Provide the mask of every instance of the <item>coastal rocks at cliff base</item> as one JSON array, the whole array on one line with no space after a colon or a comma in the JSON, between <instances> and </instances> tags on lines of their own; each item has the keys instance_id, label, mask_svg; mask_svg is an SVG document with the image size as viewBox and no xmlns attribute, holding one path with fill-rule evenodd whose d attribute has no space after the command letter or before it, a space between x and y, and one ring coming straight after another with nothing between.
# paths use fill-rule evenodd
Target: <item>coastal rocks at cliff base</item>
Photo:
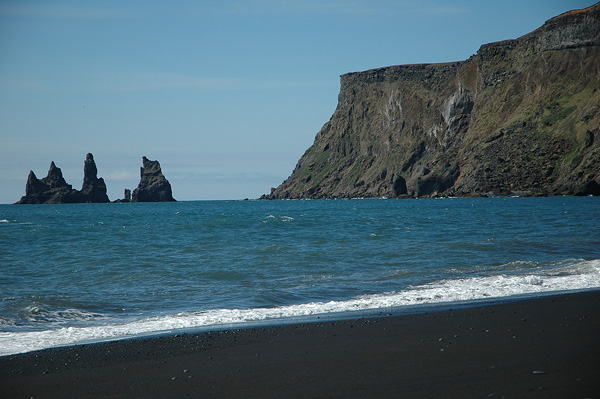
<instances>
[{"instance_id":1,"label":"coastal rocks at cliff base","mask_svg":"<svg viewBox=\"0 0 600 399\"><path fill-rule=\"evenodd\" d=\"M290 176L262 199L277 199L387 197L391 198L495 196L600 195L600 41L600 2L586 9L570 11L553 18L534 31L516 39L482 45L475 55L464 61L434 64L397 65L341 75L337 107L329 121L318 132L312 145L300 158Z\"/></svg>"},{"instance_id":2,"label":"coastal rocks at cliff base","mask_svg":"<svg viewBox=\"0 0 600 399\"><path fill-rule=\"evenodd\" d=\"M29 172L26 187L26 194L15 204L51 204L74 203L108 203L107 188L103 178L97 178L97 168L92 154L88 152L84 164L84 176L81 190L74 189L65 180L60 169L52 161L46 177L38 179L33 171ZM131 190L125 188L125 198L114 202L162 202L173 201L171 185L163 175L158 161L150 161L144 155L140 183L131 195Z\"/></svg>"},{"instance_id":3,"label":"coastal rocks at cliff base","mask_svg":"<svg viewBox=\"0 0 600 399\"><path fill-rule=\"evenodd\" d=\"M132 194L132 202L169 202L176 201L172 195L171 185L162 173L160 165L158 161L154 161L147 159L144 155L143 159L143 165L140 169L140 181L137 187Z\"/></svg>"},{"instance_id":4,"label":"coastal rocks at cliff base","mask_svg":"<svg viewBox=\"0 0 600 399\"><path fill-rule=\"evenodd\" d=\"M26 185L26 194L16 204L47 204L70 203L104 203L109 202L106 186L103 179L97 177L97 169L92 154L88 152L84 164L84 175L82 189L80 190L73 189L71 185L67 183L63 177L61 169L59 169L52 160L47 176L38 180L33 170L29 173Z\"/></svg>"}]
</instances>

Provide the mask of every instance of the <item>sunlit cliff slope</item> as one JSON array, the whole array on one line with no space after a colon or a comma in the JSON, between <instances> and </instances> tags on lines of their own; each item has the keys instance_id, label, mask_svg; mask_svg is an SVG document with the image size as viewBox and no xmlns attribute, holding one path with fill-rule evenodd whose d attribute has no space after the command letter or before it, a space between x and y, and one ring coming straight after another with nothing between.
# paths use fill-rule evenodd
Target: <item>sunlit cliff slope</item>
<instances>
[{"instance_id":1,"label":"sunlit cliff slope","mask_svg":"<svg viewBox=\"0 0 600 399\"><path fill-rule=\"evenodd\" d=\"M510 195L600 195L600 33L600 3L586 9L569 12L548 20L542 27L517 39L483 45L474 56L462 62L393 66L342 75L337 108L331 118L318 133L313 144L303 155L289 178L263 199L305 198L404 197Z\"/></svg>"}]
</instances>

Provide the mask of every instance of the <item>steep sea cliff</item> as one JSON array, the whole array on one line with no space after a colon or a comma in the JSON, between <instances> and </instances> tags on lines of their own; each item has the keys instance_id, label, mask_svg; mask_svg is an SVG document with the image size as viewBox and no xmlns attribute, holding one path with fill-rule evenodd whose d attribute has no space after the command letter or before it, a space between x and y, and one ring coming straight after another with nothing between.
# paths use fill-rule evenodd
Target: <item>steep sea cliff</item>
<instances>
[{"instance_id":1,"label":"steep sea cliff","mask_svg":"<svg viewBox=\"0 0 600 399\"><path fill-rule=\"evenodd\" d=\"M517 39L483 45L475 55L461 62L393 66L342 75L337 107L333 115L316 136L314 143L303 155L289 178L262 198L273 199L303 198L412 197L503 195L535 196L556 195L600 195L600 13L599 3L586 9L567 12L549 20L540 28Z\"/></svg>"}]
</instances>

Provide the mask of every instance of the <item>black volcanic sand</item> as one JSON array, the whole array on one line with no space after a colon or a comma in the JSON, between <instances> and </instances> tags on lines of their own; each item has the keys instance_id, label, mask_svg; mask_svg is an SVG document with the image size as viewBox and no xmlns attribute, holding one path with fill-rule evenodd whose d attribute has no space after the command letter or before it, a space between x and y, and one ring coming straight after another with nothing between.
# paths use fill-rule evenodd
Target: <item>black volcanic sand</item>
<instances>
[{"instance_id":1,"label":"black volcanic sand","mask_svg":"<svg viewBox=\"0 0 600 399\"><path fill-rule=\"evenodd\" d=\"M0 397L5 398L249 398L353 398L370 397L493 398L600 398L600 291L584 292L479 307L420 314L266 327L119 341L40 351L26 354L0 357Z\"/></svg>"}]
</instances>

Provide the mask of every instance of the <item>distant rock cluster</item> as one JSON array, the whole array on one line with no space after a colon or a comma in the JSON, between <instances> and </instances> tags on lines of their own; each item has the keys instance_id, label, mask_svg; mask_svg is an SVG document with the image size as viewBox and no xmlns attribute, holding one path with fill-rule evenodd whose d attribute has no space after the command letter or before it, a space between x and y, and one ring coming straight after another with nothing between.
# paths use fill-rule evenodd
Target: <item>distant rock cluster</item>
<instances>
[{"instance_id":1,"label":"distant rock cluster","mask_svg":"<svg viewBox=\"0 0 600 399\"><path fill-rule=\"evenodd\" d=\"M26 194L15 204L50 204L73 203L109 203L106 185L103 178L97 178L97 168L92 154L88 152L84 164L84 176L81 190L73 189L71 185L67 183L63 177L61 169L52 161L47 176L41 179L37 178L34 172L30 171L26 185ZM125 189L125 198L114 202L159 202L176 201L172 195L171 185L162 173L159 162L148 160L144 155L140 183L134 191L132 197L130 189Z\"/></svg>"}]
</instances>

